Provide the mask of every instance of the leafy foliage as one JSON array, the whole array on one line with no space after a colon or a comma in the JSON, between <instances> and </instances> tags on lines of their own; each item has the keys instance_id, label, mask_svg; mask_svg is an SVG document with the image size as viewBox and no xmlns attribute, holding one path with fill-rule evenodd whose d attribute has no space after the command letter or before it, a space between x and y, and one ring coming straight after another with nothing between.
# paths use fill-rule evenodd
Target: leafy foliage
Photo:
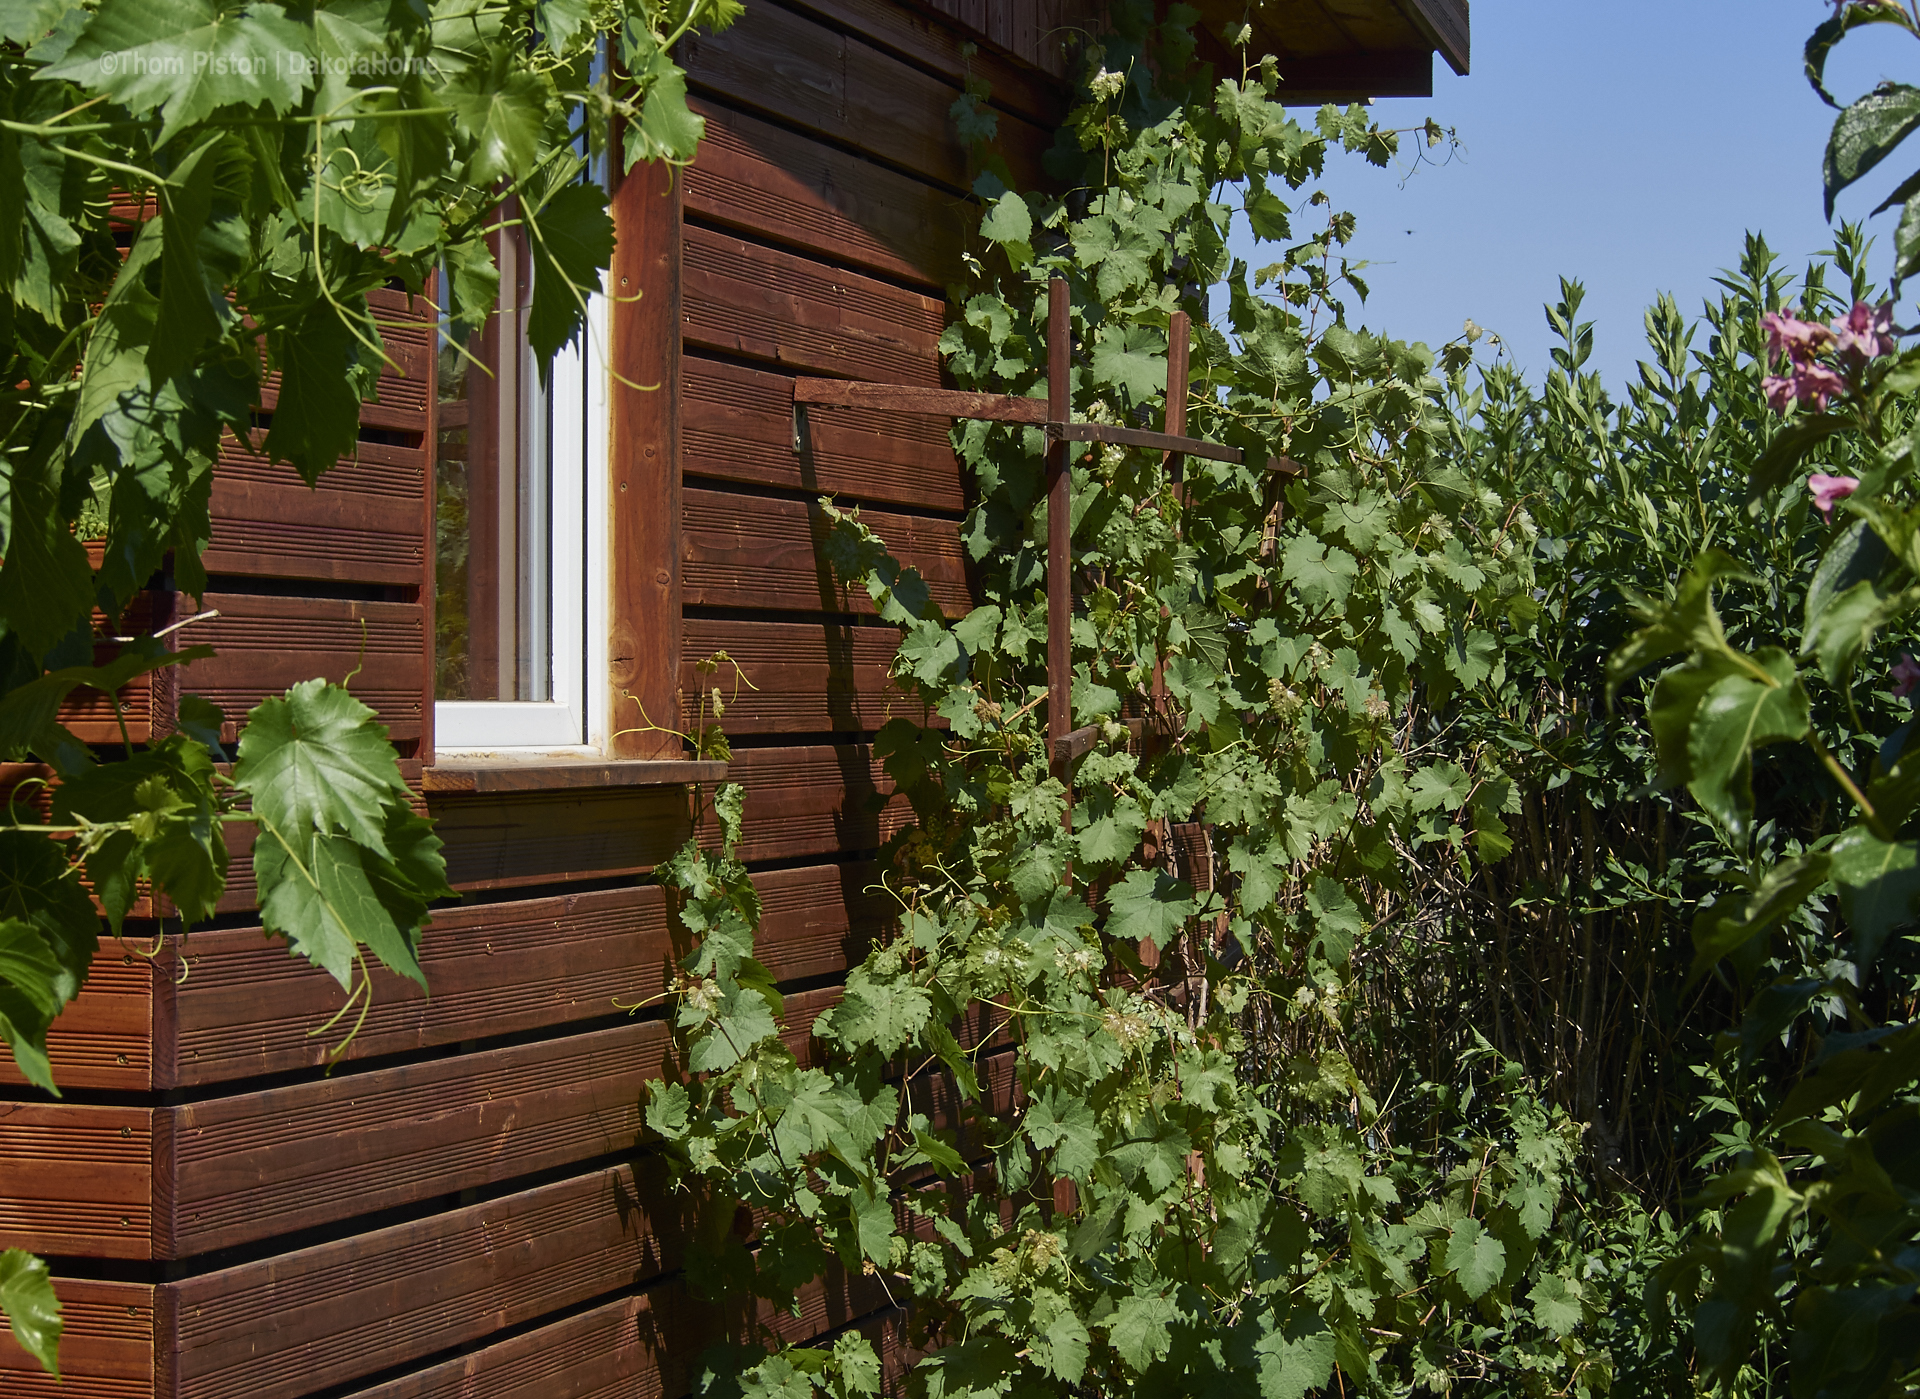
<instances>
[{"instance_id":1,"label":"leafy foliage","mask_svg":"<svg viewBox=\"0 0 1920 1399\"><path fill-rule=\"evenodd\" d=\"M676 1000L687 1077L654 1088L646 1118L712 1223L688 1266L697 1287L790 1301L801 1283L836 1269L880 1278L930 1351L911 1383L932 1396L1113 1391L1306 1395L1337 1384L1380 1392L1499 1375L1581 1394L1605 1390L1613 1363L1594 1338L1612 1294L1592 1280L1596 1239L1573 1224L1577 1129L1482 1041L1464 1056L1491 1093L1474 1109L1433 1082L1389 1110L1361 1077L1363 967L1392 933L1421 864L1468 869L1479 851L1501 854L1514 792L1496 753L1443 750L1426 738L1456 698L1500 682L1506 639L1538 612L1526 512L1451 466L1447 389L1429 352L1350 328L1343 308L1361 269L1341 261L1352 220L1337 215L1258 272L1231 257L1226 234L1243 217L1265 241L1291 239L1292 199L1337 148L1383 163L1398 141L1354 108L1301 127L1281 108L1270 69L1214 80L1151 56L1191 52L1181 16L1150 29L1144 8L1122 8L1050 164L1068 195L1015 192L985 154L975 283L942 343L966 386L1032 395L1044 376L1046 282L1066 277L1073 305L1076 416L1157 427L1172 312L1196 315L1189 428L1244 450L1245 466L1191 460L1178 480L1158 454L1104 448L1074 465L1073 722L1100 730L1091 752L1061 773L1046 758L1043 443L1038 431L968 422L954 436L980 492L961 529L981 582L978 607L949 618L856 513L825 503L833 568L902 632L895 677L926 718L893 718L873 746L917 819L887 850L885 882L898 914L813 1031L823 1050L803 1060L780 1032L780 998L752 954L753 908L724 811L718 854L690 845L666 872L690 943ZM878 1367L862 1338L808 1362L750 1347L710 1357L708 1392L861 1392ZM1226 322L1204 321L1210 287ZM1430 1150L1401 1143L1418 1122Z\"/></svg>"}]
</instances>

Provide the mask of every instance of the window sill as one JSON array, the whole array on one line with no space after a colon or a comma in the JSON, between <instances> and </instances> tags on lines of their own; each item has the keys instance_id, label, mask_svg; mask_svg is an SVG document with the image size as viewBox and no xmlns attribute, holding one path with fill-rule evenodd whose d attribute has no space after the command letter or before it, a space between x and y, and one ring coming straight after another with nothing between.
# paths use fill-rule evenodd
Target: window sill
<instances>
[{"instance_id":1,"label":"window sill","mask_svg":"<svg viewBox=\"0 0 1920 1399\"><path fill-rule=\"evenodd\" d=\"M545 752L523 756L496 753L445 753L423 771L423 790L429 796L672 786L721 781L727 774L726 762L706 760L613 760L563 757Z\"/></svg>"}]
</instances>

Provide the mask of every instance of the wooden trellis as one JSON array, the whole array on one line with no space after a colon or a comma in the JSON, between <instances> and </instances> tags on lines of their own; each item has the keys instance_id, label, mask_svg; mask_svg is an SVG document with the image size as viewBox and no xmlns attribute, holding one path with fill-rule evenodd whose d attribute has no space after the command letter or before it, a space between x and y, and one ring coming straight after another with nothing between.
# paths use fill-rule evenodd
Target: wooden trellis
<instances>
[{"instance_id":1,"label":"wooden trellis","mask_svg":"<svg viewBox=\"0 0 1920 1399\"><path fill-rule=\"evenodd\" d=\"M1071 512L1070 464L1073 444L1110 444L1163 451L1175 476L1188 456L1233 463L1244 460L1240 450L1185 435L1189 366L1190 319L1184 310L1174 312L1169 330L1167 397L1164 432L1072 420L1070 379L1072 354L1069 292L1065 281L1056 277L1049 283L1047 399L808 377L794 380L793 397L797 409L807 405L857 407L944 417L1024 424L1042 427L1047 437L1046 496L1049 504L1047 567L1048 637L1048 751L1055 774L1064 780L1070 763L1090 750L1100 728L1096 724L1070 730Z\"/></svg>"}]
</instances>

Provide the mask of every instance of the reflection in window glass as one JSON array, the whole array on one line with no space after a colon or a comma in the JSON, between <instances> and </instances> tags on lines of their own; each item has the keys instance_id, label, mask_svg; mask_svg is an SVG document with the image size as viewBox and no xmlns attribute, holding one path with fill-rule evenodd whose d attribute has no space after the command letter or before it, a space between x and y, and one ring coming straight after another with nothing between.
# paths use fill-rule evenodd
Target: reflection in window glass
<instances>
[{"instance_id":1,"label":"reflection in window glass","mask_svg":"<svg viewBox=\"0 0 1920 1399\"><path fill-rule=\"evenodd\" d=\"M525 342L525 317L530 304L531 268L522 231L515 227L495 235L494 250L502 281L500 306L464 353L443 338L439 355L439 422L436 476L436 699L547 701L553 696L551 515L553 503L549 406Z\"/></svg>"}]
</instances>

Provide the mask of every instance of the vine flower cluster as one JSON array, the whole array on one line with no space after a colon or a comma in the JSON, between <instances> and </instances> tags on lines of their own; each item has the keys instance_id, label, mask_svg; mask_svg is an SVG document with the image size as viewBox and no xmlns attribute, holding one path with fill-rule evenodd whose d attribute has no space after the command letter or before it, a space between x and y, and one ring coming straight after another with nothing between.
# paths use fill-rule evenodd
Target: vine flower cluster
<instances>
[{"instance_id":1,"label":"vine flower cluster","mask_svg":"<svg viewBox=\"0 0 1920 1399\"><path fill-rule=\"evenodd\" d=\"M1891 302L1875 307L1858 301L1847 314L1828 325L1802 320L1781 312L1769 312L1762 317L1771 358L1786 355L1788 374L1766 376L1761 384L1768 404L1782 414L1793 401L1812 405L1816 411L1824 411L1829 401L1846 390L1846 381L1833 367L1817 358L1830 348L1837 354L1843 367L1854 372L1872 359L1893 352L1896 346L1891 323Z\"/></svg>"},{"instance_id":2,"label":"vine flower cluster","mask_svg":"<svg viewBox=\"0 0 1920 1399\"><path fill-rule=\"evenodd\" d=\"M1831 350L1849 376L1855 375L1871 360L1894 352L1897 347L1893 328L1891 301L1875 307L1858 300L1847 314L1827 324L1803 320L1779 311L1762 315L1770 359L1786 356L1788 373L1763 377L1762 390L1769 405L1782 415L1793 402L1809 404L1817 411L1824 411L1831 399L1847 391L1847 379L1818 357ZM1806 483L1815 505L1830 522L1834 506L1859 488L1858 478L1813 472Z\"/></svg>"}]
</instances>

